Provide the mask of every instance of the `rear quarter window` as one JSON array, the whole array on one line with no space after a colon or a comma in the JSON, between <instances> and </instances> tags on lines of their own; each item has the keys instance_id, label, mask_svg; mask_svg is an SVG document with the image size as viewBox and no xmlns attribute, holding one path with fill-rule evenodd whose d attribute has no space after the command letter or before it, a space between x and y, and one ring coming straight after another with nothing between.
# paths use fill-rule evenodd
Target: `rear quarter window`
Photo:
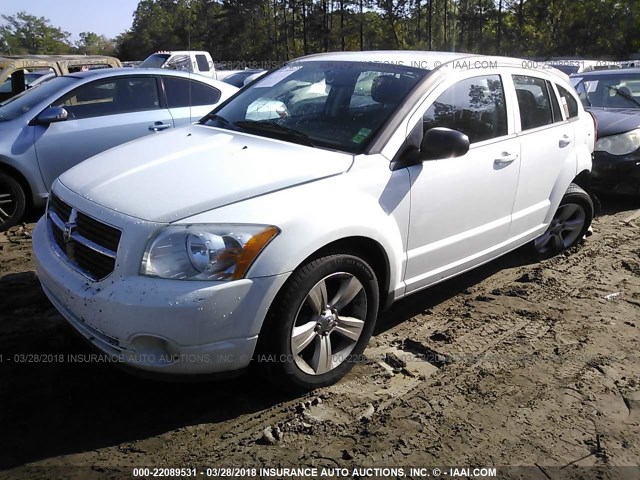
<instances>
[{"instance_id":1,"label":"rear quarter window","mask_svg":"<svg viewBox=\"0 0 640 480\"><path fill-rule=\"evenodd\" d=\"M214 87L192 80L179 78L165 77L164 82L166 92L168 108L174 108L192 106L211 105L216 104L219 100L222 93Z\"/></svg>"},{"instance_id":2,"label":"rear quarter window","mask_svg":"<svg viewBox=\"0 0 640 480\"><path fill-rule=\"evenodd\" d=\"M566 114L567 118L573 118L577 117L579 112L578 108L578 104L575 98L571 93L561 86L556 84L556 86L560 95L561 105Z\"/></svg>"}]
</instances>

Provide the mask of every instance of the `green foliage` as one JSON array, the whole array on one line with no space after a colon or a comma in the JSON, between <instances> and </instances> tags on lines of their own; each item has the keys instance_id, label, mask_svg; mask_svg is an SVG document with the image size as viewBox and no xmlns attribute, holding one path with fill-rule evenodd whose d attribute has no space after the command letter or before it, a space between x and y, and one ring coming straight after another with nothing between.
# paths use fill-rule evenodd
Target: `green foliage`
<instances>
[{"instance_id":1,"label":"green foliage","mask_svg":"<svg viewBox=\"0 0 640 480\"><path fill-rule=\"evenodd\" d=\"M103 35L98 35L93 32L83 32L79 34L80 40L76 42L77 53L92 55L100 54L113 55L115 54L115 45L114 41L107 38Z\"/></svg>"},{"instance_id":2,"label":"green foliage","mask_svg":"<svg viewBox=\"0 0 640 480\"><path fill-rule=\"evenodd\" d=\"M141 0L130 33L118 42L119 51L124 59L143 58L154 51L164 49L202 48L210 51L216 60L279 62L309 53L342 50L409 48L525 56L601 56L625 58L640 47L640 15L638 2L631 0L332 0Z\"/></svg>"},{"instance_id":3,"label":"green foliage","mask_svg":"<svg viewBox=\"0 0 640 480\"><path fill-rule=\"evenodd\" d=\"M623 59L640 50L640 2L633 0L140 0L130 29L112 41L93 32L83 32L75 45L70 45L68 33L51 25L48 20L22 12L14 16L1 16L4 21L0 28L0 53L60 53L115 54L123 60L139 60L158 50L208 50L216 61L229 61L237 67L248 66L269 67L302 55L325 51L398 48L452 51L537 57L564 56Z\"/></svg>"},{"instance_id":4,"label":"green foliage","mask_svg":"<svg viewBox=\"0 0 640 480\"><path fill-rule=\"evenodd\" d=\"M69 42L70 34L56 27L51 26L49 20L43 17L37 17L20 11L16 16L1 15L5 24L0 27L0 49L3 53L22 54L32 53L45 54L58 54L69 53L71 49Z\"/></svg>"}]
</instances>

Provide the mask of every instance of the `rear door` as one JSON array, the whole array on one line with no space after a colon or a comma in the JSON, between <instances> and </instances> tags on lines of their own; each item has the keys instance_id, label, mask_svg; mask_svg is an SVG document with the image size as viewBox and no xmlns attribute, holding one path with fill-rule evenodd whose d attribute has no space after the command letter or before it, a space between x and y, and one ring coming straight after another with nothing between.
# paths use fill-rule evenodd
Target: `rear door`
<instances>
[{"instance_id":1,"label":"rear door","mask_svg":"<svg viewBox=\"0 0 640 480\"><path fill-rule=\"evenodd\" d=\"M183 78L167 76L163 76L164 89L170 114L173 118L176 127L190 124L197 121L211 111L220 100L221 96L221 91L212 86L190 78Z\"/></svg>"},{"instance_id":2,"label":"rear door","mask_svg":"<svg viewBox=\"0 0 640 480\"><path fill-rule=\"evenodd\" d=\"M565 106L561 105L551 82L528 72L526 75L513 75L517 106L520 114L516 116L522 155L518 189L514 204L511 237L532 235L545 228L550 212L552 198L562 195L568 184L575 175L576 161L574 123L569 121L563 113ZM563 192L554 192L562 186Z\"/></svg>"},{"instance_id":3,"label":"rear door","mask_svg":"<svg viewBox=\"0 0 640 480\"><path fill-rule=\"evenodd\" d=\"M35 130L35 147L40 169L47 189L58 175L82 161L110 148L173 126L173 121L167 109L161 106L157 79L153 76L130 76L103 79L84 84L54 102L53 105L64 107L69 114L68 120L45 125L36 125Z\"/></svg>"}]
</instances>

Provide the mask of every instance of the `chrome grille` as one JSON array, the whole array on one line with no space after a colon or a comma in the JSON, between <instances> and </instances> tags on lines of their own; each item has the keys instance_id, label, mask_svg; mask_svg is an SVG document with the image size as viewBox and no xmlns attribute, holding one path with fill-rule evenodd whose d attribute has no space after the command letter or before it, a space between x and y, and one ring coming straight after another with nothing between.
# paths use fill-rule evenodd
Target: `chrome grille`
<instances>
[{"instance_id":1,"label":"chrome grille","mask_svg":"<svg viewBox=\"0 0 640 480\"><path fill-rule=\"evenodd\" d=\"M72 266L86 276L93 280L101 280L108 276L115 268L116 255L122 231L103 223L75 209L51 193L47 214L47 219L57 251Z\"/></svg>"},{"instance_id":2,"label":"chrome grille","mask_svg":"<svg viewBox=\"0 0 640 480\"><path fill-rule=\"evenodd\" d=\"M77 230L80 235L89 240L104 247L113 252L117 252L121 234L119 230L104 224L78 211L76 220L77 226Z\"/></svg>"},{"instance_id":3,"label":"chrome grille","mask_svg":"<svg viewBox=\"0 0 640 480\"><path fill-rule=\"evenodd\" d=\"M53 209L57 214L60 219L64 222L68 222L71 212L72 208L57 197L52 194L49 200L49 209Z\"/></svg>"}]
</instances>

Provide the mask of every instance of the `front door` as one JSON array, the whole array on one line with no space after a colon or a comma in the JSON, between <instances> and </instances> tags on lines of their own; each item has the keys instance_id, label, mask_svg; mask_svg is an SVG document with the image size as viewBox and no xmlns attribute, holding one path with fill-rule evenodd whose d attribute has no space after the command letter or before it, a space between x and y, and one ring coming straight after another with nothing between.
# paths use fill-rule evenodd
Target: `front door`
<instances>
[{"instance_id":1,"label":"front door","mask_svg":"<svg viewBox=\"0 0 640 480\"><path fill-rule=\"evenodd\" d=\"M173 120L167 109L160 106L156 77L145 76L143 77L125 77L104 79L82 85L52 104L66 108L69 115L67 120L35 127L35 147L38 161L45 185L49 188L55 179L62 173L82 161L105 150L135 139L173 126Z\"/></svg>"},{"instance_id":2,"label":"front door","mask_svg":"<svg viewBox=\"0 0 640 480\"><path fill-rule=\"evenodd\" d=\"M411 178L411 208L405 280L407 293L424 287L477 265L498 254L507 241L520 164L520 143L510 131L502 79L500 75L485 75L462 79L447 89L428 107L422 117L423 131L436 127L445 127L461 131L469 137L470 149L464 156L425 161L419 165L408 167Z\"/></svg>"}]
</instances>

